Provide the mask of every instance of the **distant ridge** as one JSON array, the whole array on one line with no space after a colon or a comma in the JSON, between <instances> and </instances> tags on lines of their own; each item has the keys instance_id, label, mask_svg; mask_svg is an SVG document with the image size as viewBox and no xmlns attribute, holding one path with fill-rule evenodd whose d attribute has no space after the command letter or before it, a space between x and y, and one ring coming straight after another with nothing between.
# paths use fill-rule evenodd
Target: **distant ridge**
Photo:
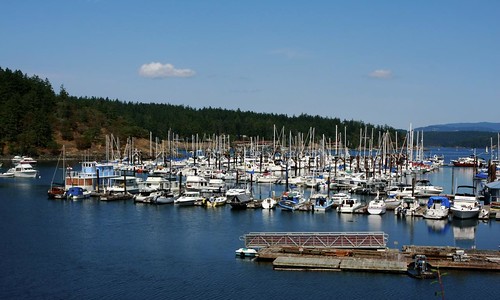
<instances>
[{"instance_id":1,"label":"distant ridge","mask_svg":"<svg viewBox=\"0 0 500 300\"><path fill-rule=\"evenodd\" d=\"M419 131L423 131L444 132L467 131L490 132L500 132L500 123L484 122L479 122L477 123L456 123L433 125L427 126L425 127L415 128L415 130Z\"/></svg>"}]
</instances>

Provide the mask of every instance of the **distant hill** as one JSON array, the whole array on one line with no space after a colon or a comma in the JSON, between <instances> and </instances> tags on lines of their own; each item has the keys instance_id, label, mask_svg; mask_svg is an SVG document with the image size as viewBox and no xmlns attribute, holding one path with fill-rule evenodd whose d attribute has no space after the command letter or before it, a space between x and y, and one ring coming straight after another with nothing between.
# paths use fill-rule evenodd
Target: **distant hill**
<instances>
[{"instance_id":1,"label":"distant hill","mask_svg":"<svg viewBox=\"0 0 500 300\"><path fill-rule=\"evenodd\" d=\"M500 123L484 122L479 122L477 123L454 123L446 124L432 125L424 127L414 129L418 131L431 132L446 132L467 131L490 132L500 132Z\"/></svg>"},{"instance_id":2,"label":"distant hill","mask_svg":"<svg viewBox=\"0 0 500 300\"><path fill-rule=\"evenodd\" d=\"M417 128L415 130L424 132L424 144L428 146L455 147L482 147L490 145L492 140L496 145L497 135L500 131L500 123L484 122L479 122L477 123L456 123L433 125Z\"/></svg>"}]
</instances>

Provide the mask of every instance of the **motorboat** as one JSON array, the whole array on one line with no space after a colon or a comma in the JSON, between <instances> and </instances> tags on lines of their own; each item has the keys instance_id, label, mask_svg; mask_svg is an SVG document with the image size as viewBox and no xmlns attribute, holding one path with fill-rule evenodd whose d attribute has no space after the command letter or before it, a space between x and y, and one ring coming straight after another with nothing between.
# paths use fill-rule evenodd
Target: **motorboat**
<instances>
[{"instance_id":1,"label":"motorboat","mask_svg":"<svg viewBox=\"0 0 500 300\"><path fill-rule=\"evenodd\" d=\"M72 200L77 200L86 199L90 198L91 194L91 192L81 187L73 186L75 187L70 187L66 193L66 195L67 199Z\"/></svg>"},{"instance_id":2,"label":"motorboat","mask_svg":"<svg viewBox=\"0 0 500 300\"><path fill-rule=\"evenodd\" d=\"M450 206L450 202L448 198L443 196L430 196L427 203L427 208L422 216L427 219L445 219L448 217Z\"/></svg>"},{"instance_id":3,"label":"motorboat","mask_svg":"<svg viewBox=\"0 0 500 300\"><path fill-rule=\"evenodd\" d=\"M357 210L362 207L362 204L359 199L353 198L346 198L348 199L344 199L341 205L337 207L337 211L341 213L353 213Z\"/></svg>"},{"instance_id":4,"label":"motorboat","mask_svg":"<svg viewBox=\"0 0 500 300\"><path fill-rule=\"evenodd\" d=\"M415 255L414 260L414 261L409 264L407 273L410 276L417 279L432 279L437 277L437 273L431 269L431 265L427 262L427 256L423 255L418 254L420 255Z\"/></svg>"},{"instance_id":5,"label":"motorboat","mask_svg":"<svg viewBox=\"0 0 500 300\"><path fill-rule=\"evenodd\" d=\"M191 206L195 205L196 202L204 200L199 191L186 191L174 201L174 204L182 206Z\"/></svg>"},{"instance_id":6,"label":"motorboat","mask_svg":"<svg viewBox=\"0 0 500 300\"><path fill-rule=\"evenodd\" d=\"M467 157L459 157L459 158L455 160L451 160L451 163L456 167L480 167L484 165L485 164L485 160L484 159L473 154Z\"/></svg>"},{"instance_id":7,"label":"motorboat","mask_svg":"<svg viewBox=\"0 0 500 300\"><path fill-rule=\"evenodd\" d=\"M224 196L218 196L214 195L205 199L205 205L208 207L215 207L222 206L226 205L226 197Z\"/></svg>"},{"instance_id":8,"label":"motorboat","mask_svg":"<svg viewBox=\"0 0 500 300\"><path fill-rule=\"evenodd\" d=\"M376 197L376 198L370 201L369 201L367 209L368 213L374 215L380 215L386 213L386 205L384 200L379 198L380 197Z\"/></svg>"},{"instance_id":9,"label":"motorboat","mask_svg":"<svg viewBox=\"0 0 500 300\"><path fill-rule=\"evenodd\" d=\"M387 193L389 197L394 198L400 198L404 196L414 196L414 190L411 185L405 184L396 184L398 185L391 186L388 188Z\"/></svg>"},{"instance_id":10,"label":"motorboat","mask_svg":"<svg viewBox=\"0 0 500 300\"><path fill-rule=\"evenodd\" d=\"M11 159L12 163L16 165L19 164L27 164L34 165L38 162L31 157L27 156L22 156L16 155Z\"/></svg>"},{"instance_id":11,"label":"motorboat","mask_svg":"<svg viewBox=\"0 0 500 300\"><path fill-rule=\"evenodd\" d=\"M297 209L307 200L303 197L302 193L296 190L291 190L283 193L281 199L278 203L278 205L281 209L286 210L290 210L292 211Z\"/></svg>"},{"instance_id":12,"label":"motorboat","mask_svg":"<svg viewBox=\"0 0 500 300\"><path fill-rule=\"evenodd\" d=\"M6 172L8 173L12 173L14 177L29 178L34 178L38 177L38 170L34 169L32 165L30 164L24 164L18 163L15 167L11 168Z\"/></svg>"},{"instance_id":13,"label":"motorboat","mask_svg":"<svg viewBox=\"0 0 500 300\"><path fill-rule=\"evenodd\" d=\"M394 210L397 215L406 217L407 216L411 216L415 215L416 211L420 207L419 202L415 197L410 196L406 196L401 199L401 204Z\"/></svg>"},{"instance_id":14,"label":"motorboat","mask_svg":"<svg viewBox=\"0 0 500 300\"><path fill-rule=\"evenodd\" d=\"M255 249L251 248L247 248L243 247L244 248L240 248L235 251L236 256L245 257L253 257L258 256L258 251Z\"/></svg>"},{"instance_id":15,"label":"motorboat","mask_svg":"<svg viewBox=\"0 0 500 300\"><path fill-rule=\"evenodd\" d=\"M330 197L333 201L333 205L338 207L339 206L341 205L344 199L348 199L351 197L348 194L344 193L337 193L330 196Z\"/></svg>"},{"instance_id":16,"label":"motorboat","mask_svg":"<svg viewBox=\"0 0 500 300\"><path fill-rule=\"evenodd\" d=\"M314 194L310 197L310 201L314 206L314 211L323 212L324 212L332 208L334 203L334 200L330 198L327 194L318 193Z\"/></svg>"},{"instance_id":17,"label":"motorboat","mask_svg":"<svg viewBox=\"0 0 500 300\"><path fill-rule=\"evenodd\" d=\"M475 187L471 186L458 186L454 198L453 203L450 208L453 218L460 219L465 219L478 218L481 211L481 207L479 202L475 193Z\"/></svg>"},{"instance_id":18,"label":"motorboat","mask_svg":"<svg viewBox=\"0 0 500 300\"><path fill-rule=\"evenodd\" d=\"M416 195L423 196L427 196L438 195L442 193L443 193L443 187L439 186L436 186L432 185L430 181L426 179L422 179L416 181L414 189Z\"/></svg>"},{"instance_id":19,"label":"motorboat","mask_svg":"<svg viewBox=\"0 0 500 300\"><path fill-rule=\"evenodd\" d=\"M14 177L14 173L10 172L3 172L5 173L0 173L0 178L12 178Z\"/></svg>"},{"instance_id":20,"label":"motorboat","mask_svg":"<svg viewBox=\"0 0 500 300\"><path fill-rule=\"evenodd\" d=\"M155 203L157 198L161 196L163 192L159 190L151 189L144 189L139 192L139 193L134 195L133 198L134 202L139 203Z\"/></svg>"}]
</instances>

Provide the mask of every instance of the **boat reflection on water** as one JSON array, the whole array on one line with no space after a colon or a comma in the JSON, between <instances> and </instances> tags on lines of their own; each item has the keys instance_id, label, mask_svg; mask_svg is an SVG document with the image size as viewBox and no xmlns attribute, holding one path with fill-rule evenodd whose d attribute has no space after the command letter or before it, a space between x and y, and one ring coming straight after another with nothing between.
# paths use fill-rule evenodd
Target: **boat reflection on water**
<instances>
[{"instance_id":1,"label":"boat reflection on water","mask_svg":"<svg viewBox=\"0 0 500 300\"><path fill-rule=\"evenodd\" d=\"M444 234L448 231L449 227L449 220L447 219L425 219L426 224L428 228L428 232L431 233Z\"/></svg>"},{"instance_id":2,"label":"boat reflection on water","mask_svg":"<svg viewBox=\"0 0 500 300\"><path fill-rule=\"evenodd\" d=\"M463 249L476 249L476 242L475 244L477 226L479 222L478 219L453 219L452 224L453 234L455 242L455 246L459 247Z\"/></svg>"},{"instance_id":3,"label":"boat reflection on water","mask_svg":"<svg viewBox=\"0 0 500 300\"><path fill-rule=\"evenodd\" d=\"M368 225L369 230L380 231L384 230L382 224L383 220L381 215L373 215L369 214L371 215L367 215L367 219Z\"/></svg>"},{"instance_id":4,"label":"boat reflection on water","mask_svg":"<svg viewBox=\"0 0 500 300\"><path fill-rule=\"evenodd\" d=\"M275 216L275 212L276 213L274 209L262 209L262 222L267 226L269 226L273 224Z\"/></svg>"}]
</instances>

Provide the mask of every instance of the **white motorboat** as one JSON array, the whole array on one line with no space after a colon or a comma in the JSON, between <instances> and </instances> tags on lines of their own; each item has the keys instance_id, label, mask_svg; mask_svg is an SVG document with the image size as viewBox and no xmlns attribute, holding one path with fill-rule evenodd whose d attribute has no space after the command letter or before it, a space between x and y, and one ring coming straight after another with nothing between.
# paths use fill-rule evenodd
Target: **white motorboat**
<instances>
[{"instance_id":1,"label":"white motorboat","mask_svg":"<svg viewBox=\"0 0 500 300\"><path fill-rule=\"evenodd\" d=\"M369 214L376 215L380 215L386 213L386 205L384 200L379 198L380 197L376 197L376 198L370 201L367 208Z\"/></svg>"},{"instance_id":2,"label":"white motorboat","mask_svg":"<svg viewBox=\"0 0 500 300\"><path fill-rule=\"evenodd\" d=\"M414 193L417 195L422 196L426 196L439 195L439 194L443 193L443 187L440 186L436 186L432 185L430 181L426 179L421 179L416 182L414 189Z\"/></svg>"},{"instance_id":3,"label":"white motorboat","mask_svg":"<svg viewBox=\"0 0 500 300\"><path fill-rule=\"evenodd\" d=\"M4 173L0 173L0 178L12 178L14 177L14 173L10 172L6 172Z\"/></svg>"},{"instance_id":4,"label":"white motorboat","mask_svg":"<svg viewBox=\"0 0 500 300\"><path fill-rule=\"evenodd\" d=\"M17 164L27 164L34 165L38 162L32 158L28 156L20 156L16 155L11 159L12 163L16 165Z\"/></svg>"},{"instance_id":5,"label":"white motorboat","mask_svg":"<svg viewBox=\"0 0 500 300\"><path fill-rule=\"evenodd\" d=\"M401 199L401 204L395 209L395 213L400 216L413 216L416 212L417 208L420 207L419 202L415 197L410 196L406 196Z\"/></svg>"},{"instance_id":6,"label":"white motorboat","mask_svg":"<svg viewBox=\"0 0 500 300\"><path fill-rule=\"evenodd\" d=\"M24 164L18 163L15 167L11 168L6 172L14 174L14 177L29 178L34 178L38 177L38 170L34 169L31 164Z\"/></svg>"},{"instance_id":7,"label":"white motorboat","mask_svg":"<svg viewBox=\"0 0 500 300\"><path fill-rule=\"evenodd\" d=\"M144 189L139 192L139 193L134 195L133 198L134 202L143 203L156 203L156 199L161 196L163 192L159 190L149 189Z\"/></svg>"},{"instance_id":8,"label":"white motorboat","mask_svg":"<svg viewBox=\"0 0 500 300\"><path fill-rule=\"evenodd\" d=\"M353 198L346 198L348 199L344 199L341 205L337 207L337 211L341 213L353 213L358 209L362 207L362 204L359 199Z\"/></svg>"},{"instance_id":9,"label":"white motorboat","mask_svg":"<svg viewBox=\"0 0 500 300\"><path fill-rule=\"evenodd\" d=\"M457 192L455 193L453 203L450 208L453 217L457 219L465 219L478 218L481 211L481 207L479 202L475 193L475 188L472 186L457 186Z\"/></svg>"},{"instance_id":10,"label":"white motorboat","mask_svg":"<svg viewBox=\"0 0 500 300\"><path fill-rule=\"evenodd\" d=\"M340 206L345 199L350 199L350 196L348 194L344 193L336 193L329 197L333 200L333 205L336 206Z\"/></svg>"},{"instance_id":11,"label":"white motorboat","mask_svg":"<svg viewBox=\"0 0 500 300\"><path fill-rule=\"evenodd\" d=\"M423 215L424 218L429 219L445 219L448 217L450 205L449 199L447 197L439 196L431 196L428 201L427 204L427 208Z\"/></svg>"},{"instance_id":12,"label":"white motorboat","mask_svg":"<svg viewBox=\"0 0 500 300\"><path fill-rule=\"evenodd\" d=\"M235 253L236 255L242 257L253 257L258 256L258 251L254 249L250 248L240 248L235 251Z\"/></svg>"},{"instance_id":13,"label":"white motorboat","mask_svg":"<svg viewBox=\"0 0 500 300\"><path fill-rule=\"evenodd\" d=\"M400 198L406 196L414 196L414 191L411 185L403 184L399 184L394 186L390 186L387 191L388 196L391 198Z\"/></svg>"},{"instance_id":14,"label":"white motorboat","mask_svg":"<svg viewBox=\"0 0 500 300\"><path fill-rule=\"evenodd\" d=\"M174 199L174 204L180 205L183 206L193 206L198 201L202 201L203 197L201 196L200 192L196 191L185 191L184 193L175 200Z\"/></svg>"}]
</instances>

